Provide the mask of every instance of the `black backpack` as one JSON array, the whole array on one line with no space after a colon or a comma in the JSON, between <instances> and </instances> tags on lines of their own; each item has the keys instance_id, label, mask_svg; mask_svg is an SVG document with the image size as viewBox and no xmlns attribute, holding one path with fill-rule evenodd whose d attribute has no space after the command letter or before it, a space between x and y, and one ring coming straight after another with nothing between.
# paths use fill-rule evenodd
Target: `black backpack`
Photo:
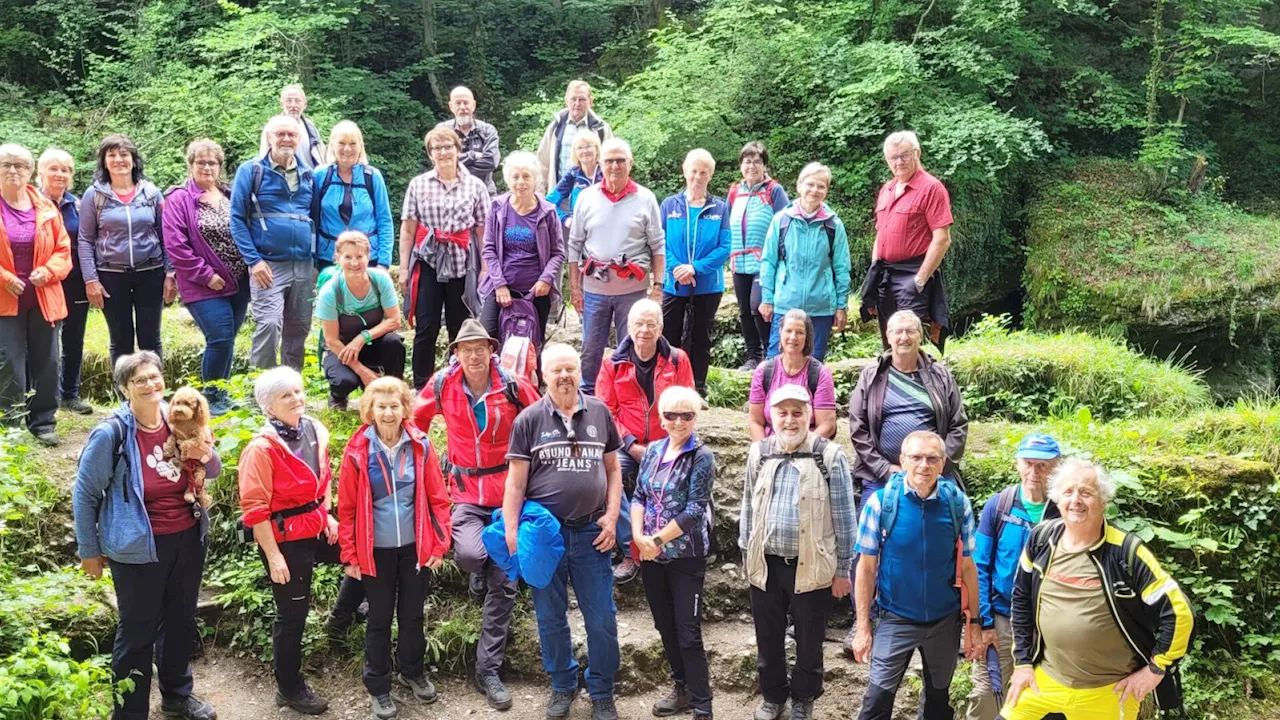
<instances>
[{"instance_id":1,"label":"black backpack","mask_svg":"<svg viewBox=\"0 0 1280 720\"><path fill-rule=\"evenodd\" d=\"M337 174L337 167L333 164L325 174L319 189L313 195L312 202L315 225L318 235L328 240L336 240L336 236L325 233L321 227L321 203L324 196ZM373 173L369 165L362 165L364 186L352 185L352 191L359 187L363 188L368 195L373 209L374 217L376 223L378 212L378 203L373 199L372 188ZM262 172L255 167L254 183L250 189L255 199L261 182Z\"/></svg>"},{"instance_id":2,"label":"black backpack","mask_svg":"<svg viewBox=\"0 0 1280 720\"><path fill-rule=\"evenodd\" d=\"M822 363L811 356L808 360L807 375L807 386L811 400L816 393L819 382ZM767 360L762 364L762 387L766 395L771 392L773 380L779 359L775 357Z\"/></svg>"}]
</instances>

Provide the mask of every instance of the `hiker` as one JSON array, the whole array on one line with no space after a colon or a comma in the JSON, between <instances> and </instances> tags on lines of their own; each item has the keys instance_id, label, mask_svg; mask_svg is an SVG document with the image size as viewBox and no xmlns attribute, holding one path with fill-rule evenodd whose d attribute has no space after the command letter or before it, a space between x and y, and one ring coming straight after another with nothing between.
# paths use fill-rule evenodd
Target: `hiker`
<instances>
[{"instance_id":1,"label":"hiker","mask_svg":"<svg viewBox=\"0 0 1280 720\"><path fill-rule=\"evenodd\" d=\"M540 168L535 155L527 152L513 152L503 160L503 178L510 191L496 198L488 210L482 253L488 271L481 282L480 293L485 299L481 318L490 336L501 341L501 317L516 298L531 302L536 312L539 334L535 349L540 352L551 308L559 302L561 290L559 280L565 256L565 248L561 225L553 204L536 196L535 187Z\"/></svg>"},{"instance_id":2,"label":"hiker","mask_svg":"<svg viewBox=\"0 0 1280 720\"><path fill-rule=\"evenodd\" d=\"M784 313L780 335L780 354L761 363L753 371L748 400L748 427L753 443L773 433L770 414L765 409L771 407L770 396L775 389L791 384L804 386L810 394L812 408L810 430L820 437L835 439L837 417L834 384L830 369L813 356L814 330L811 318L802 309L794 308Z\"/></svg>"},{"instance_id":3,"label":"hiker","mask_svg":"<svg viewBox=\"0 0 1280 720\"><path fill-rule=\"evenodd\" d=\"M765 359L770 335L770 323L760 315L760 261L766 236L773 217L791 202L783 186L768 175L768 152L763 143L752 141L745 144L739 154L741 179L729 187L728 198L731 238L731 247L728 261L733 275L733 284L746 351L746 360L739 370L752 371Z\"/></svg>"},{"instance_id":4,"label":"hiker","mask_svg":"<svg viewBox=\"0 0 1280 720\"><path fill-rule=\"evenodd\" d=\"M541 356L548 394L518 415L507 454L509 466L502 511L508 553L516 555L519 519L526 499L539 503L558 520L565 550L549 583L544 588L532 587L543 665L550 678L552 692L545 713L550 720L566 718L579 692L578 664L574 657L567 617L569 602L567 587L571 578L575 596L585 622L589 665L584 675L592 707L591 720L618 720L613 688L620 661L610 556L616 541L630 542L630 524L620 539L618 522L622 491L617 455L622 443L605 403L580 391L581 365L575 349L560 343L549 343Z\"/></svg>"},{"instance_id":5,"label":"hiker","mask_svg":"<svg viewBox=\"0 0 1280 720\"><path fill-rule=\"evenodd\" d=\"M543 171L539 179L536 190L539 195L546 195L548 188L554 188L572 164L571 157L577 136L588 134L595 135L600 143L612 138L613 134L608 124L596 115L591 109L593 101L590 84L582 80L573 80L567 86L565 96L565 109L557 112L543 133L536 153Z\"/></svg>"},{"instance_id":6,"label":"hiker","mask_svg":"<svg viewBox=\"0 0 1280 720\"><path fill-rule=\"evenodd\" d=\"M692 365L695 389L705 396L715 318L724 290L724 266L729 254L730 240L728 207L723 199L708 195L708 186L715 169L715 160L708 151L698 148L688 153L682 166L687 189L665 199L660 207L666 241L666 265L662 301L664 320L664 336L671 346L687 350Z\"/></svg>"},{"instance_id":7,"label":"hiker","mask_svg":"<svg viewBox=\"0 0 1280 720\"><path fill-rule=\"evenodd\" d=\"M335 262L336 238L345 231L354 230L362 232L370 241L369 265L390 269L397 222L392 214L386 183L380 170L370 165L361 130L353 121L345 120L334 125L330 133L325 165L317 168L313 176L314 218L317 237L316 258L317 268L322 270Z\"/></svg>"},{"instance_id":8,"label":"hiker","mask_svg":"<svg viewBox=\"0 0 1280 720\"><path fill-rule=\"evenodd\" d=\"M323 336L322 368L329 385L329 407L346 410L349 395L355 390L369 385L380 376L403 378L406 353L402 337L397 332L402 325L399 299L392 280L384 269L369 266L370 243L365 234L357 230L347 230L339 235L335 244L335 257L341 270L322 287L317 295L315 315L320 322Z\"/></svg>"},{"instance_id":9,"label":"hiker","mask_svg":"<svg viewBox=\"0 0 1280 720\"><path fill-rule=\"evenodd\" d=\"M425 655L424 606L434 571L438 570L450 545L449 503L435 450L410 417L413 394L400 378L382 377L370 383L360 399L361 427L349 438L340 467L337 508L339 544L345 574L363 584L369 605L364 644L365 656L363 682L372 699L372 714L378 720L389 720L398 714L392 698L391 621L394 612L397 625L396 657L397 681L408 688L417 700L428 705L438 698L437 690L426 675Z\"/></svg>"},{"instance_id":10,"label":"hiker","mask_svg":"<svg viewBox=\"0 0 1280 720\"><path fill-rule=\"evenodd\" d=\"M67 316L62 321L59 336L61 351L58 400L59 406L77 414L92 415L93 407L79 395L84 351L84 339L89 309L78 252L79 214L79 198L71 191L74 186L75 161L68 152L59 148L49 147L41 154L37 162L37 175L41 192L58 209L70 241L71 271L62 282L62 289L67 307Z\"/></svg>"},{"instance_id":11,"label":"hiker","mask_svg":"<svg viewBox=\"0 0 1280 720\"><path fill-rule=\"evenodd\" d=\"M498 194L492 176L499 163L500 153L498 132L494 126L475 117L476 101L473 92L465 86L457 86L450 92L448 106L454 118L440 122L437 126L453 130L459 137L462 147L458 161L471 175L483 182L490 196Z\"/></svg>"},{"instance_id":12,"label":"hiker","mask_svg":"<svg viewBox=\"0 0 1280 720\"><path fill-rule=\"evenodd\" d=\"M302 85L292 84L283 87L279 93L280 115L286 116L294 121L298 133L297 154L297 162L302 166L314 169L324 163L327 153L321 134L312 120L304 114L308 104L308 100ZM260 139L258 158L269 152L272 145L268 130L265 126Z\"/></svg>"},{"instance_id":13,"label":"hiker","mask_svg":"<svg viewBox=\"0 0 1280 720\"><path fill-rule=\"evenodd\" d=\"M1059 463L1061 452L1058 442L1044 433L1030 433L1021 440L1015 453L1015 465L1021 481L1005 488L991 497L983 507L978 524L974 557L978 575L979 612L982 620L981 653L972 665L972 689L968 697L967 720L995 720L1001 708L996 696L1006 697L1013 671L1011 610L1012 594L1019 559L1031 530L1043 520L1061 517L1057 507L1047 496L1047 481ZM990 648L996 649L1001 685L993 688L991 670L987 665Z\"/></svg>"},{"instance_id":14,"label":"hiker","mask_svg":"<svg viewBox=\"0 0 1280 720\"><path fill-rule=\"evenodd\" d=\"M262 157L242 163L237 170L231 191L231 233L250 273L250 308L255 322L250 355L251 365L265 370L282 364L300 371L305 357L305 346L312 322L315 268L312 212L313 174L312 168L298 160L298 147L303 141L297 121L287 115L278 115L267 122L266 132L271 148Z\"/></svg>"},{"instance_id":15,"label":"hiker","mask_svg":"<svg viewBox=\"0 0 1280 720\"><path fill-rule=\"evenodd\" d=\"M851 266L847 236L843 222L825 202L832 179L831 170L819 163L810 163L803 168L797 180L798 198L773 217L766 235L760 266L761 300L758 313L771 324L767 356L774 357L780 353L780 338L783 315L792 308L804 309L814 325L813 357L824 360L831 330L843 331L846 325Z\"/></svg>"},{"instance_id":16,"label":"hiker","mask_svg":"<svg viewBox=\"0 0 1280 720\"><path fill-rule=\"evenodd\" d=\"M248 269L231 235L230 189L223 181L224 152L213 140L199 139L189 144L186 153L188 178L186 182L167 191L163 221L165 246L175 270L181 299L206 342L201 367L201 379L206 383L230 378L234 358L235 340L245 318L250 298ZM224 414L232 408L226 389L207 385L203 391L210 401L210 413L215 416Z\"/></svg>"},{"instance_id":17,"label":"hiker","mask_svg":"<svg viewBox=\"0 0 1280 720\"><path fill-rule=\"evenodd\" d=\"M895 473L887 485L864 500L858 530L855 594L856 616L852 649L855 662L872 664L858 720L891 720L897 690L914 651L921 651L923 691L920 717L930 720L954 717L948 693L957 663L957 647L962 647L967 658L973 659L980 650L977 573L972 557L974 545L974 523L971 503L960 487L941 475L945 460L943 438L929 431L916 431L903 440L900 464L906 471Z\"/></svg>"},{"instance_id":18,"label":"hiker","mask_svg":"<svg viewBox=\"0 0 1280 720\"><path fill-rule=\"evenodd\" d=\"M790 698L792 720L812 720L814 703L823 691L823 647L826 624L834 599L848 596L852 588L849 579L856 521L854 496L846 457L837 444L810 431L811 399L805 386L789 384L777 388L770 397L773 434L752 444L748 457L740 513L739 546L743 553L745 574L751 586L751 605L757 643L758 678L762 699L754 714L754 720L777 720ZM789 615L794 623L796 660L788 678L786 638Z\"/></svg>"},{"instance_id":19,"label":"hiker","mask_svg":"<svg viewBox=\"0 0 1280 720\"><path fill-rule=\"evenodd\" d=\"M468 319L449 348L453 361L439 371L418 395L412 417L423 434L429 431L432 420L438 416L444 420L447 442L446 484L452 501L452 542L457 566L470 575L471 593L476 597L484 595L480 638L477 645L474 684L494 709L505 710L512 706L512 695L499 678L517 593L517 583L489 559L480 534L503 501L508 470L506 455L517 414L540 399L535 387L503 370L497 361L498 344L475 319Z\"/></svg>"},{"instance_id":20,"label":"hiker","mask_svg":"<svg viewBox=\"0 0 1280 720\"><path fill-rule=\"evenodd\" d=\"M922 168L919 138L913 131L901 131L888 135L883 144L884 157L893 177L880 188L875 205L876 235L871 254L871 263L862 287L860 313L863 320L878 319L884 347L888 349L893 342L888 333L888 321L898 310L910 310L927 324L929 339L942 351L950 326L945 289L940 267L951 243L951 227L953 220L949 195L942 182Z\"/></svg>"},{"instance_id":21,"label":"hiker","mask_svg":"<svg viewBox=\"0 0 1280 720\"><path fill-rule=\"evenodd\" d=\"M566 231L572 224L573 213L581 190L603 181L603 170L600 161L601 139L594 133L579 133L573 141L569 165L559 180L546 195L546 200L554 205Z\"/></svg>"},{"instance_id":22,"label":"hiker","mask_svg":"<svg viewBox=\"0 0 1280 720\"><path fill-rule=\"evenodd\" d=\"M213 707L193 694L193 680L189 659L198 635L196 612L207 549L208 511L183 499L188 485L180 481L180 468L163 459L163 448L169 437L164 377L159 356L149 350L121 356L113 367L113 380L125 403L92 431L80 456L73 496L75 531L82 568L91 578L99 578L109 562L119 617L111 658L114 682L130 679L135 683L113 712L113 720L146 720L149 716L153 663L157 670L163 716L188 720L217 720ZM184 459L203 462L207 483L221 472L221 460L212 443L202 442L189 448Z\"/></svg>"},{"instance_id":23,"label":"hiker","mask_svg":"<svg viewBox=\"0 0 1280 720\"><path fill-rule=\"evenodd\" d=\"M1014 671L1001 717L1007 720L1036 720L1056 712L1098 720L1119 720L1138 717L1141 701L1154 690L1158 707L1181 717L1183 702L1178 662L1189 649L1195 619L1189 602L1175 580L1167 575L1150 549L1138 537L1106 522L1105 512L1117 489L1103 468L1083 459L1069 458L1062 461L1049 480L1048 496L1062 512L1062 518L1043 522L1032 531L1020 559L1012 596Z\"/></svg>"}]
</instances>

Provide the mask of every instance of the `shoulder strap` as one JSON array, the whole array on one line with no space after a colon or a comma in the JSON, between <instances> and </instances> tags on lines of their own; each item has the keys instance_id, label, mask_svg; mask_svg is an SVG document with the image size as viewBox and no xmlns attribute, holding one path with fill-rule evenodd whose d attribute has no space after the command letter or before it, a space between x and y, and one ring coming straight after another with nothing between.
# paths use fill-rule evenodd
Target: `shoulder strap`
<instances>
[{"instance_id":1,"label":"shoulder strap","mask_svg":"<svg viewBox=\"0 0 1280 720\"><path fill-rule=\"evenodd\" d=\"M126 429L122 420L113 414L107 418L107 422L110 426L111 437L112 441L112 472L114 477L115 471L125 454Z\"/></svg>"},{"instance_id":2,"label":"shoulder strap","mask_svg":"<svg viewBox=\"0 0 1280 720\"><path fill-rule=\"evenodd\" d=\"M767 359L762 365L762 385L766 397L771 390L777 363L776 357Z\"/></svg>"},{"instance_id":3,"label":"shoulder strap","mask_svg":"<svg viewBox=\"0 0 1280 720\"><path fill-rule=\"evenodd\" d=\"M441 407L441 396L446 374L450 366L446 365L445 367L438 370L433 379L433 395L438 411Z\"/></svg>"},{"instance_id":4,"label":"shoulder strap","mask_svg":"<svg viewBox=\"0 0 1280 720\"><path fill-rule=\"evenodd\" d=\"M900 500L902 493L902 481L897 479L891 479L882 490L882 498L879 517L879 524L881 541L888 538L892 531L895 524Z\"/></svg>"},{"instance_id":5,"label":"shoulder strap","mask_svg":"<svg viewBox=\"0 0 1280 720\"><path fill-rule=\"evenodd\" d=\"M1122 550L1125 564L1125 571L1131 577L1133 577L1136 560L1136 554L1141 542L1137 535L1133 533L1126 533L1122 546Z\"/></svg>"},{"instance_id":6,"label":"shoulder strap","mask_svg":"<svg viewBox=\"0 0 1280 720\"><path fill-rule=\"evenodd\" d=\"M342 272L340 271L327 282L332 283L336 283L334 292L335 296L335 308L338 315L340 316L345 314L345 283Z\"/></svg>"},{"instance_id":7,"label":"shoulder strap","mask_svg":"<svg viewBox=\"0 0 1280 720\"><path fill-rule=\"evenodd\" d=\"M1010 513L1018 491L1018 486L1014 485L1003 489L998 495L995 518L992 536L992 550L989 565L994 567L998 543L1005 524L1005 517Z\"/></svg>"},{"instance_id":8,"label":"shoulder strap","mask_svg":"<svg viewBox=\"0 0 1280 720\"><path fill-rule=\"evenodd\" d=\"M808 388L810 395L810 403L816 394L820 377L822 366L821 362L812 357L808 358L807 379Z\"/></svg>"},{"instance_id":9,"label":"shoulder strap","mask_svg":"<svg viewBox=\"0 0 1280 720\"><path fill-rule=\"evenodd\" d=\"M516 377L505 367L499 365L498 369L500 377L504 384L502 392L509 402L516 407L517 413L521 411L526 407L519 397L519 389Z\"/></svg>"},{"instance_id":10,"label":"shoulder strap","mask_svg":"<svg viewBox=\"0 0 1280 720\"><path fill-rule=\"evenodd\" d=\"M373 174L371 169L367 164L363 166L364 176L364 185L370 200L376 227L378 219L378 204L373 193Z\"/></svg>"},{"instance_id":11,"label":"shoulder strap","mask_svg":"<svg viewBox=\"0 0 1280 720\"><path fill-rule=\"evenodd\" d=\"M261 186L264 173L264 168L261 162L256 162L252 165L251 172L251 196L256 206L259 192Z\"/></svg>"},{"instance_id":12,"label":"shoulder strap","mask_svg":"<svg viewBox=\"0 0 1280 720\"><path fill-rule=\"evenodd\" d=\"M740 182L733 182L730 187L727 194L727 200L730 208L730 210L739 194Z\"/></svg>"},{"instance_id":13,"label":"shoulder strap","mask_svg":"<svg viewBox=\"0 0 1280 720\"><path fill-rule=\"evenodd\" d=\"M827 464L825 457L830 445L830 441L823 437L819 437L815 439L812 449L813 458L826 484L830 486L831 476L830 469Z\"/></svg>"},{"instance_id":14,"label":"shoulder strap","mask_svg":"<svg viewBox=\"0 0 1280 720\"><path fill-rule=\"evenodd\" d=\"M94 188L93 204L97 215L100 215L108 198L99 188L95 187Z\"/></svg>"},{"instance_id":15,"label":"shoulder strap","mask_svg":"<svg viewBox=\"0 0 1280 720\"><path fill-rule=\"evenodd\" d=\"M786 258L785 237L790 224L791 217L786 212L780 213L779 221L778 244L778 260L779 264L784 263Z\"/></svg>"},{"instance_id":16,"label":"shoulder strap","mask_svg":"<svg viewBox=\"0 0 1280 720\"><path fill-rule=\"evenodd\" d=\"M964 497L958 486L949 481L944 482L940 480L939 493L940 497L947 505L953 529L954 540L959 540L962 534L962 529L964 518Z\"/></svg>"}]
</instances>

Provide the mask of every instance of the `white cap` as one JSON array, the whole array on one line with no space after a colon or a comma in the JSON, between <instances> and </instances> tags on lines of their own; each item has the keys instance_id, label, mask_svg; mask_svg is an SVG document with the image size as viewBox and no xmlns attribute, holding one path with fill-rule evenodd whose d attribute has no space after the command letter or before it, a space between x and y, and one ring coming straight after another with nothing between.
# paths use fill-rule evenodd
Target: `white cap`
<instances>
[{"instance_id":1,"label":"white cap","mask_svg":"<svg viewBox=\"0 0 1280 720\"><path fill-rule=\"evenodd\" d=\"M793 384L785 384L780 387L772 391L770 398L770 407L776 406L781 402L790 400L799 401L805 404L810 404L811 400L809 392L804 386Z\"/></svg>"}]
</instances>

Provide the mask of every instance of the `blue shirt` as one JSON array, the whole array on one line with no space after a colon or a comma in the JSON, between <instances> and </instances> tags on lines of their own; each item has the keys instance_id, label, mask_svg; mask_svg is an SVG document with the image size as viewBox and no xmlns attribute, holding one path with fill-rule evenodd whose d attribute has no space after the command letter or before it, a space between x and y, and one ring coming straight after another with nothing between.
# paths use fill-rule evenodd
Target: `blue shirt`
<instances>
[{"instance_id":1,"label":"blue shirt","mask_svg":"<svg viewBox=\"0 0 1280 720\"><path fill-rule=\"evenodd\" d=\"M400 438L394 447L388 448L378 435L375 427L371 426L365 432L370 441L369 452L369 476L373 500L374 548L398 548L414 543L416 539L414 531L415 473L412 444L407 432L402 429Z\"/></svg>"}]
</instances>

